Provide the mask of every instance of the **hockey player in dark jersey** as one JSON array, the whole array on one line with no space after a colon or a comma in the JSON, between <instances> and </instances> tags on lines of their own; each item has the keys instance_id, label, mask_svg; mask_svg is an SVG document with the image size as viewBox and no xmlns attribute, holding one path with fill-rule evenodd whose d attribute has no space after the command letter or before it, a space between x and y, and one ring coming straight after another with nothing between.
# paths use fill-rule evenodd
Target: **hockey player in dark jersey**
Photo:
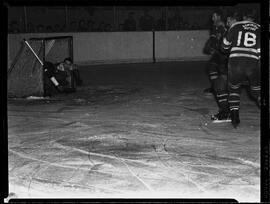
<instances>
[{"instance_id":1,"label":"hockey player in dark jersey","mask_svg":"<svg viewBox=\"0 0 270 204\"><path fill-rule=\"evenodd\" d=\"M70 58L65 58L64 61L56 64L55 65L58 71L61 73L61 71L65 72L69 75L72 75L74 80L73 81L75 82L72 82L77 84L75 85L81 86L82 84L82 79L81 79L79 71L77 65L76 65L72 63L72 59ZM71 78L70 76L69 78ZM70 83L72 83L71 81Z\"/></svg>"},{"instance_id":2,"label":"hockey player in dark jersey","mask_svg":"<svg viewBox=\"0 0 270 204\"><path fill-rule=\"evenodd\" d=\"M226 29L224 23L221 19L221 14L218 10L212 14L213 25L212 29L210 33L210 37L205 46L204 52L212 55L207 65L208 66L208 70L211 86L210 90L214 95L216 99L219 108L219 112L216 114L211 116L212 122L230 122L230 114L228 105L227 100L228 96L227 85L227 55L221 52L221 46L222 42ZM208 90L203 91L207 92Z\"/></svg>"},{"instance_id":3,"label":"hockey player in dark jersey","mask_svg":"<svg viewBox=\"0 0 270 204\"><path fill-rule=\"evenodd\" d=\"M213 26L212 27L210 31L210 36L205 45L204 49L204 53L211 55L210 59L207 65L208 72L211 85L212 86L204 91L205 92L213 92L213 81L218 78L219 71L219 67L223 62L222 56L223 56L221 52L219 51L223 36L226 30L224 23L221 18L221 14L222 15L220 11L215 11L212 15Z\"/></svg>"},{"instance_id":4,"label":"hockey player in dark jersey","mask_svg":"<svg viewBox=\"0 0 270 204\"><path fill-rule=\"evenodd\" d=\"M250 82L249 83L251 94L255 100L260 103L260 68L259 64L260 56L260 25L254 22L254 13L248 10L243 14L243 21L236 21L235 17L231 15L231 22L235 21L231 26L228 31L223 41L223 49L229 51L228 72L228 80L229 96L228 100L231 114L232 124L235 128L239 125L240 121L239 115L240 103L241 86L246 79Z\"/></svg>"},{"instance_id":5,"label":"hockey player in dark jersey","mask_svg":"<svg viewBox=\"0 0 270 204\"><path fill-rule=\"evenodd\" d=\"M55 74L56 68L53 63L45 61L43 66L44 76L43 74L44 84L44 95L47 96L51 96L59 92L61 92L60 93L64 91L64 89L63 87L55 77Z\"/></svg>"},{"instance_id":6,"label":"hockey player in dark jersey","mask_svg":"<svg viewBox=\"0 0 270 204\"><path fill-rule=\"evenodd\" d=\"M67 93L74 92L76 89L73 84L74 79L73 70L65 69L65 63L60 63L54 64L50 62L46 61L45 61L43 66L44 72L44 95L47 96L51 96L58 93Z\"/></svg>"}]
</instances>

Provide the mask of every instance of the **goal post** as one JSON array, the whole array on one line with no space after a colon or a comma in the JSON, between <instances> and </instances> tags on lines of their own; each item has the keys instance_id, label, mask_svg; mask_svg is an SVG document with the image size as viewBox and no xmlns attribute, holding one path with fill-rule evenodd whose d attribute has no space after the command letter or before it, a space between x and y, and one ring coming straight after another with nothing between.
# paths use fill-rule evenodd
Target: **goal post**
<instances>
[{"instance_id":1,"label":"goal post","mask_svg":"<svg viewBox=\"0 0 270 204\"><path fill-rule=\"evenodd\" d=\"M27 41L37 56L36 57L27 45L23 41L21 47L11 65L8 69L8 98L20 98L30 96L44 96L44 89L43 68L41 64L37 58L38 57L42 62L47 61L54 63L62 62L65 58L69 58L73 61L73 36L56 36L58 37L38 38L31 38L27 40Z\"/></svg>"}]
</instances>

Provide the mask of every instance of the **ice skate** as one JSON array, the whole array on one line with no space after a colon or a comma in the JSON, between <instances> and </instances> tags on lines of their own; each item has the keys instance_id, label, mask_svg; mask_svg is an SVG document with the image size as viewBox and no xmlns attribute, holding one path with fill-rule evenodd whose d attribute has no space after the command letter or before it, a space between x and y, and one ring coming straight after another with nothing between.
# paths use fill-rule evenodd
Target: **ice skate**
<instances>
[{"instance_id":1,"label":"ice skate","mask_svg":"<svg viewBox=\"0 0 270 204\"><path fill-rule=\"evenodd\" d=\"M220 123L229 122L233 121L231 119L230 113L231 112L222 110L220 111L216 114L211 116L211 119L213 123Z\"/></svg>"}]
</instances>

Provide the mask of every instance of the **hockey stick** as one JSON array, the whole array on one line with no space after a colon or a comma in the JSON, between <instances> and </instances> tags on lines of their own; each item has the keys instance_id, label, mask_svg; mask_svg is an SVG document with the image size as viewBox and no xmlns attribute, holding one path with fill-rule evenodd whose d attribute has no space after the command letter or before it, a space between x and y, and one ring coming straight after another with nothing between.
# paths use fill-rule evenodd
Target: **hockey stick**
<instances>
[{"instance_id":1,"label":"hockey stick","mask_svg":"<svg viewBox=\"0 0 270 204\"><path fill-rule=\"evenodd\" d=\"M44 65L44 64L40 59L35 52L26 39L23 39L26 44L29 48L40 63L43 67ZM57 88L59 85L58 81L56 80L54 76L53 75L50 79ZM46 69L45 70L46 72Z\"/></svg>"},{"instance_id":2,"label":"hockey stick","mask_svg":"<svg viewBox=\"0 0 270 204\"><path fill-rule=\"evenodd\" d=\"M23 40L32 52L37 59L43 67L43 65L44 65L42 61L40 59L35 52L26 39L23 39Z\"/></svg>"}]
</instances>

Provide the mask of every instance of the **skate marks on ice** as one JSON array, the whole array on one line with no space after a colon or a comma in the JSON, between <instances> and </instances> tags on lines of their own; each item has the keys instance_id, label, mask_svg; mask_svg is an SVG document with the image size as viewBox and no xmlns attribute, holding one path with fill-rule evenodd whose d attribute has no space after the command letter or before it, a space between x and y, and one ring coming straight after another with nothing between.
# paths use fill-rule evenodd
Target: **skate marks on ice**
<instances>
[{"instance_id":1,"label":"skate marks on ice","mask_svg":"<svg viewBox=\"0 0 270 204\"><path fill-rule=\"evenodd\" d=\"M152 185L157 182L164 182L164 177L174 182L175 178L174 176L171 177L165 174L165 176L163 171L161 171L160 174L164 174L159 176L152 173L159 166L153 162L156 160L152 158L151 152L145 154L139 153L140 157L135 156L132 160L122 156L126 154L127 149L124 148L122 154L119 151L119 146L117 150L108 150L111 154L98 153L87 151L77 148L72 147L70 148L66 146L60 145L57 142L54 146L82 154L88 156L91 164L91 168L87 167L83 168L85 166L80 164L80 167L77 167L77 170L90 171L100 171L104 173L105 170L109 174L113 177L121 177L117 179L119 180L122 176L126 183L130 178L129 174L137 179L137 183L141 183L141 186L137 186L134 190L143 190L145 187L145 190L153 191L152 187L146 181L150 179ZM35 159L37 161L49 164L50 165L63 168L67 168L71 169L76 167L69 166L71 165L73 166L75 162L70 162L66 163L67 162L49 163L43 160L39 160ZM145 159L145 157L149 157L152 161L136 161L139 157ZM183 181L175 179L179 181L178 185L182 185ZM130 185L134 185L134 180L130 181ZM19 156L23 158L27 157L21 154ZM139 175L140 172L144 172L143 176ZM113 184L117 184L116 180ZM138 144L136 148L138 151ZM103 173L103 180L105 176ZM91 183L96 182L92 180ZM34 159L32 158L27 158L28 159ZM104 149L104 146L101 148ZM128 156L131 157L131 155ZM109 179L112 180L112 178Z\"/></svg>"},{"instance_id":2,"label":"skate marks on ice","mask_svg":"<svg viewBox=\"0 0 270 204\"><path fill-rule=\"evenodd\" d=\"M147 133L141 134L137 131L139 124L138 122L131 126L138 126L127 139L127 133L119 134L112 134L108 129L106 134L99 134L89 137L66 138L50 141L51 145L50 149L51 153L58 153L52 157L47 154L46 160L55 160L56 155L62 152L57 162L49 162L43 159L34 159L39 163L49 166L47 170L53 171L53 178L62 177L57 172L66 172L66 176L64 180L56 181L59 183L51 183L54 186L63 184L66 189L69 183L74 188L80 188L80 184L86 180L91 180L91 183L83 183L86 187L92 184L92 193L94 187L99 188L99 192L108 193L112 195L117 192L105 190L103 192L100 188L109 186L106 182L106 176L111 182L107 182L116 184L117 187L111 185L111 189L118 189L122 192L127 192L128 186L133 190L137 190L158 191L157 187L162 184L163 190L171 191L173 187L177 187L178 193L182 192L184 196L183 188L195 192L209 192L209 178L216 178L216 184L220 180L220 171L223 167L232 163L225 158L224 161L217 157L213 159L211 156L204 158L194 147L198 142L196 138L184 137L180 137L172 134L167 137L163 134L159 133L159 140L155 139L155 127L153 126ZM43 172L47 169L43 168L41 172L38 171L31 174L31 187L39 188L38 183L45 182L50 180L52 175L48 174L48 177L44 177ZM211 142L202 142L197 145L208 147ZM24 154L19 154L20 158L33 159L28 157ZM125 180L125 184L122 188L118 181ZM89 176L89 172L95 173L94 178ZM212 160L220 162L215 167ZM82 180L78 178L78 175L85 175ZM235 171L230 174L235 176ZM209 146L215 146L214 142ZM130 174L134 180L130 180ZM16 151L23 151L16 148ZM131 183L127 186L128 180ZM35 155L40 157L40 153ZM11 152L16 154L12 149ZM51 182L47 182L47 186ZM107 126L112 128L112 125ZM225 179L229 174L227 173Z\"/></svg>"},{"instance_id":3,"label":"skate marks on ice","mask_svg":"<svg viewBox=\"0 0 270 204\"><path fill-rule=\"evenodd\" d=\"M89 191L93 197L97 195L107 196L120 195L129 195L133 193L147 192L147 195L162 196L170 195L179 197L206 196L227 195L225 196L245 199L252 195L254 200L259 191L259 163L257 143L253 133L259 133L255 128L250 128L234 130L227 124L216 126L211 124L205 125L208 121L209 103L214 103L198 96L193 93L179 94L176 98L166 94L155 98L151 95L141 95L126 103L110 104L102 105L98 102L93 103L92 106L80 106L86 102L70 103L57 103L26 108L26 112L18 110L22 107L25 111L25 107L12 106L9 113L10 121L9 148L10 180L14 191L25 186L27 193L23 194L23 189L20 195L28 196L45 195L41 192L46 192L48 197L53 196L60 197L67 191L69 195L89 197ZM21 121L26 127L20 126ZM45 115L46 109L50 111ZM252 116L253 112L247 112Z\"/></svg>"},{"instance_id":4,"label":"skate marks on ice","mask_svg":"<svg viewBox=\"0 0 270 204\"><path fill-rule=\"evenodd\" d=\"M31 145L35 144L37 148L37 144L39 140L40 143L45 142L41 145L45 146L45 145L46 139L42 139L43 135L46 137L46 132L43 132L45 134L41 134L42 132L36 132L38 135L38 140L33 139L29 138L29 135L34 138L37 136L33 134L33 131L32 134L26 135L28 134L24 134L26 138L28 141L23 143L24 148L16 148L17 153L15 151L11 149L10 151L15 154L16 154L22 158L29 159L47 164L51 166L73 169L74 168L61 163L50 162L34 158L31 158L25 155L33 155L34 150L29 151L31 152L25 152L24 154L20 153L19 155L18 151L27 151L32 148L26 146L31 140ZM122 147L122 150L122 151L120 155L124 155L128 152L142 152L142 150L139 150L134 144L130 144L126 143L125 145L114 150L115 151L119 152ZM135 122L130 125L130 127L137 129L140 125L144 128L153 128L153 129L157 127L157 126L158 125ZM111 120L105 121L103 120L98 122L101 124L105 122L105 127L114 127L118 126L119 128L119 120ZM103 158L109 157L111 159L115 159L118 157L108 156L104 154L91 153L91 158L93 154L95 157L100 156ZM60 146L57 146L57 144L62 141L58 139L58 143L49 139L49 143L54 145L49 147L51 152L52 152L56 151L51 147ZM83 138L83 140L82 144L79 144L79 147L83 147L85 143L85 141L89 140L89 138ZM86 152L85 150L81 150L77 148L76 151L82 153L87 154L91 151ZM91 167L91 171L96 170L95 168L100 167L105 165L102 165L99 166L95 164L96 165ZM102 138L102 134L97 134L96 138ZM55 128L54 131L49 132L52 134L56 134L57 132ZM105 146L103 145L100 149L106 150L106 145ZM40 152L39 151L35 154L40 157ZM68 124L73 125L77 123L75 123L71 122ZM149 144L146 148L147 149L151 149ZM18 135L23 139L23 134ZM110 147L114 145L111 144L106 144ZM75 142L71 142L71 146L72 144L76 144L76 140ZM126 165L127 163L125 160L121 159L121 161L124 161ZM98 142L100 143L105 144L107 143L105 142ZM125 122L121 122L123 123L123 127L125 126ZM133 131L136 135L133 136L135 136L138 134L135 132L137 131ZM64 133L67 138L67 135L63 131L62 135ZM145 181L143 185L147 186ZM105 138L107 134L103 134ZM123 138L126 136L124 133ZM45 151L46 147L44 147L43 151L44 149ZM48 155L47 159L48 159L50 155ZM132 172L130 169L129 167L129 171ZM123 139L124 141L128 139ZM104 129L104 125L102 125L103 127ZM144 162L140 163L144 164ZM150 189L149 187L146 189ZM88 170L89 168L85 169ZM136 175L135 173L132 174ZM93 127L93 125L90 126Z\"/></svg>"}]
</instances>

